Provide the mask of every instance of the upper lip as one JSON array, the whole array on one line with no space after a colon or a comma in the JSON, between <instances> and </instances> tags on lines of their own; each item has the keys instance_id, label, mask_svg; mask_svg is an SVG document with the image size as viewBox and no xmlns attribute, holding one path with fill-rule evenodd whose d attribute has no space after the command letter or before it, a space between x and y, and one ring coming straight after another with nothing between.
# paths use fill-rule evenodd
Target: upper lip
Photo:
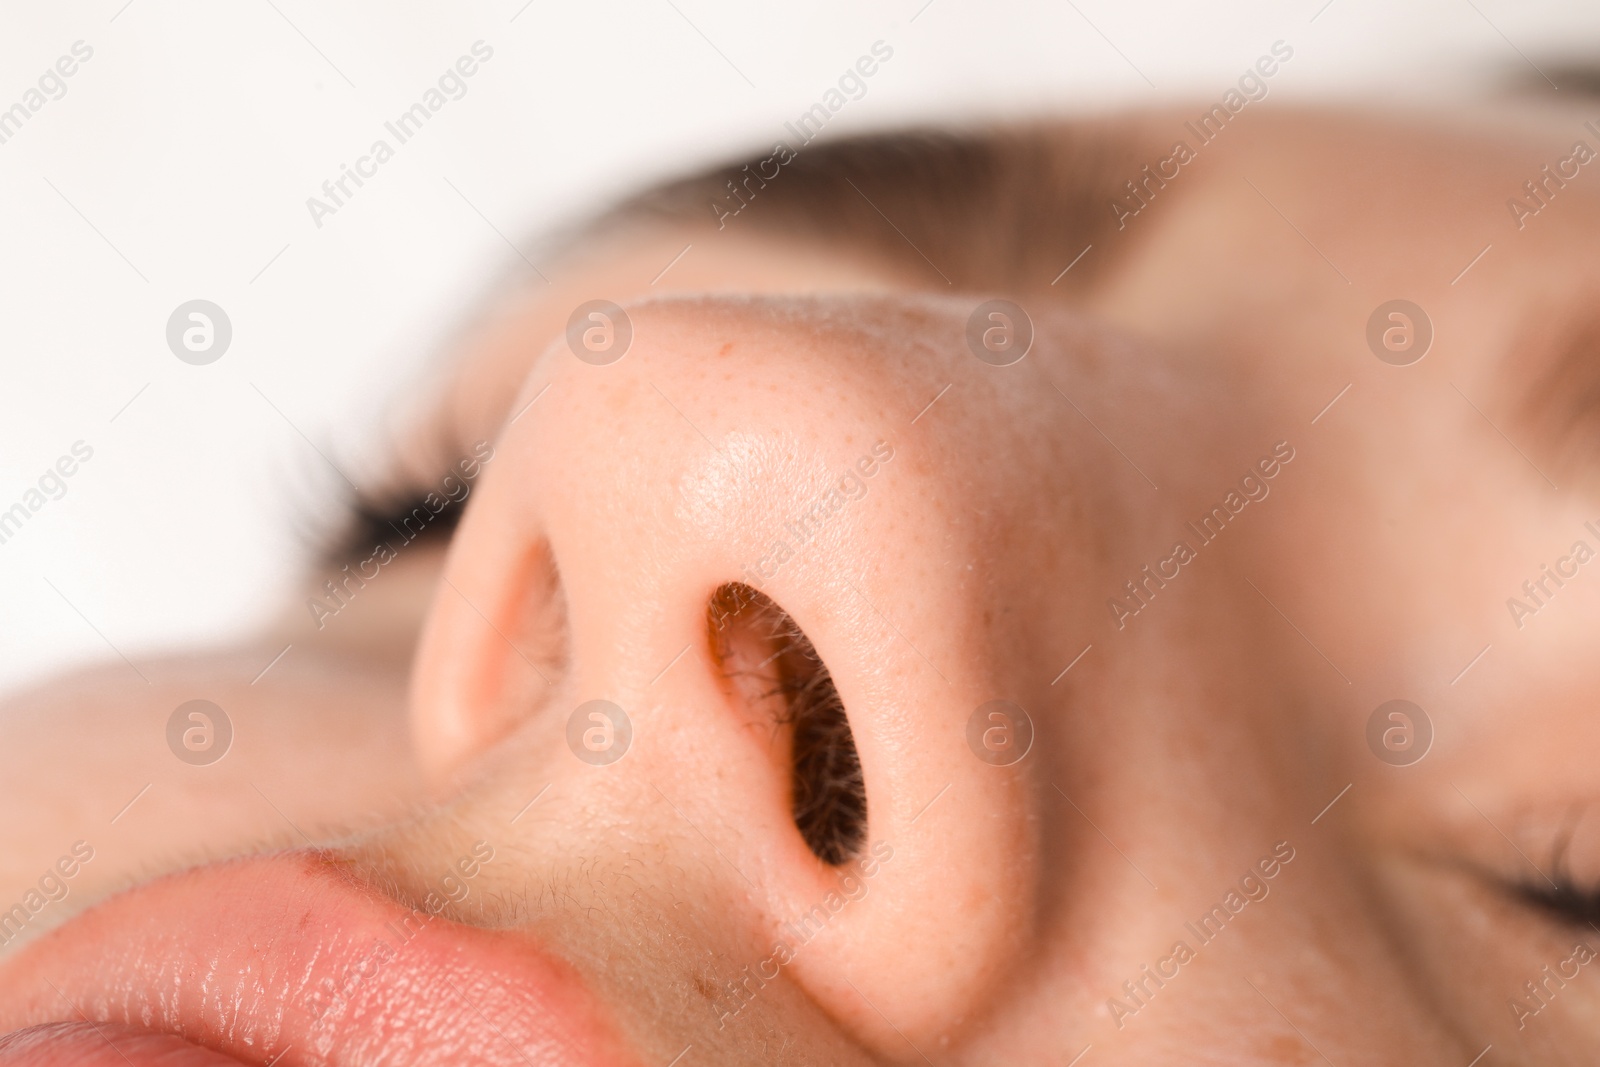
<instances>
[{"instance_id":1,"label":"upper lip","mask_svg":"<svg viewBox=\"0 0 1600 1067\"><path fill-rule=\"evenodd\" d=\"M94 1020L169 1032L247 1063L287 1067L391 1062L462 1065L606 1065L632 1061L599 1005L572 967L517 931L486 931L413 910L376 891L330 854L307 850L225 862L165 877L106 901L22 949L0 969L0 1034L40 1023Z\"/></svg>"}]
</instances>

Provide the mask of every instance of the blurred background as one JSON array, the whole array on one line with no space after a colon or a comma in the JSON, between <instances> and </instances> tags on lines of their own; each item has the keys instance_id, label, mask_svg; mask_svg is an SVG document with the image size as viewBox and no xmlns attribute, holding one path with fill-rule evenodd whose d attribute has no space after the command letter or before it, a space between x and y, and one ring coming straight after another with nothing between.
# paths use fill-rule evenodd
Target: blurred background
<instances>
[{"instance_id":1,"label":"blurred background","mask_svg":"<svg viewBox=\"0 0 1600 1067\"><path fill-rule=\"evenodd\" d=\"M0 514L21 502L29 516L0 542L0 691L78 662L230 640L282 608L315 536L337 513L345 481L375 478L403 398L488 284L507 275L541 286L542 232L668 175L771 144L879 40L893 55L828 125L826 137L909 122L965 123L1037 113L1098 111L1171 99L1217 100L1277 40L1295 52L1269 84L1272 101L1344 100L1384 109L1466 104L1517 84L1544 91L1600 52L1600 3L1517 0L1256 0L1217 5L1167 0L918 0L760 5L714 0L500 0L474 3L116 0L54 5L37 0L0 7ZM177 358L168 342L168 319L190 300L210 301L225 313L232 335L220 356L200 366ZM419 102L476 45L475 70L403 145L385 126ZM395 153L337 205L323 190L382 138ZM30 501L28 494L74 447L93 456Z\"/></svg>"}]
</instances>

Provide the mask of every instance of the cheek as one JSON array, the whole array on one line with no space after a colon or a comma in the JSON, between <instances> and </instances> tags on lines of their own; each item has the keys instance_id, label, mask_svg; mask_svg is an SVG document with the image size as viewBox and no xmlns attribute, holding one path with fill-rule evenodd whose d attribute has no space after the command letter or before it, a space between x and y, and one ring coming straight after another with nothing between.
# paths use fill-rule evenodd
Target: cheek
<instances>
[{"instance_id":1,"label":"cheek","mask_svg":"<svg viewBox=\"0 0 1600 1067\"><path fill-rule=\"evenodd\" d=\"M285 833L285 815L303 828L396 818L421 791L401 713L406 683L401 669L365 666L312 633L262 675L284 644L189 656L164 674L164 681L136 692L98 670L67 679L65 684L0 701L0 809L36 811L36 817L0 831L0 855L41 857L39 870L14 870L13 884L36 883L45 862L56 867L68 843L84 839L71 880L61 879L71 901L89 904L114 889L173 870L195 849L216 855L249 852ZM180 693L203 692L231 717L235 742L224 758L203 768L181 761L168 748L166 731ZM106 821L121 813L110 834L85 826L75 812L104 811ZM200 772L205 776L208 803L197 805L182 800Z\"/></svg>"}]
</instances>

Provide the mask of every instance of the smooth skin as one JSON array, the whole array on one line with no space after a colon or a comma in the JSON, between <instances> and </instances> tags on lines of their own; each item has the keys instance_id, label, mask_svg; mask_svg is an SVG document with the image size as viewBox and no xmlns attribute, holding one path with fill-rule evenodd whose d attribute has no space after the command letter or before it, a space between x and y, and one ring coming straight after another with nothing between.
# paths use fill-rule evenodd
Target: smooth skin
<instances>
[{"instance_id":1,"label":"smooth skin","mask_svg":"<svg viewBox=\"0 0 1600 1067\"><path fill-rule=\"evenodd\" d=\"M1600 552L1597 455L1582 435L1581 386L1542 388L1563 360L1600 383L1600 354L1566 349L1600 292L1600 197L1585 173L1519 229L1504 203L1583 135L1582 114L1539 108L1476 116L1473 125L1263 111L1235 124L1116 237L1117 268L1086 295L953 293L912 249L895 265L753 233L662 230L612 235L488 317L465 350L437 416L457 439L494 441L447 556L421 548L319 633L301 619L253 649L152 666L150 687L119 666L13 698L0 773L7 808L1 885L16 898L76 839L96 847L52 921L123 885L204 857L330 841L400 899L418 899L468 840L491 841L496 855L450 915L468 924L529 930L583 975L643 1062L802 1063L1068 1063L1201 1063L1470 1064L1582 1064L1600 1056L1600 979L1574 946L1600 952L1600 931L1527 902L1554 880L1600 889L1596 626L1600 621L1600 569L1583 565L1521 618L1507 604L1581 540ZM844 701L865 777L874 872L844 879L809 853L788 812L789 778L773 723L729 685L707 633L707 599L750 570L816 645ZM235 752L208 769L172 761L161 732L172 706L203 694L236 716ZM1038 334L1025 359L1003 368L976 359L965 338L973 307L996 294L1025 306ZM634 338L623 358L601 367L577 359L562 335L572 308L600 294L627 307ZM1436 336L1420 362L1394 367L1367 348L1368 316L1396 297L1424 307ZM994 767L968 747L973 711L998 698L1026 708L1037 735L1021 762ZM594 698L625 708L633 740L622 760L596 767L568 746L568 716ZM1405 767L1381 760L1367 738L1373 710L1395 698L1420 706L1434 734L1426 757ZM880 444L892 451L792 557L777 563L772 542ZM1171 559L1180 539L1194 552L1133 614L1125 583ZM779 966L769 962L785 926L822 904L828 920ZM1249 499L1209 543L1189 527L1233 491ZM248 678L292 637L297 651L253 690ZM691 240L694 248L658 286L651 279ZM113 825L108 820L147 781L152 790ZM1218 905L1212 938L1193 930Z\"/></svg>"}]
</instances>

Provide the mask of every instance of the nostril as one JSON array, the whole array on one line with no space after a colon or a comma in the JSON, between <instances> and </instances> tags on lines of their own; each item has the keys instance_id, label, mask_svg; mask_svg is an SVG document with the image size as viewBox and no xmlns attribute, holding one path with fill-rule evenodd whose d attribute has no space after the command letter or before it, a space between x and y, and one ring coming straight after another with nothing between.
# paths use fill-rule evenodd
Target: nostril
<instances>
[{"instance_id":1,"label":"nostril","mask_svg":"<svg viewBox=\"0 0 1600 1067\"><path fill-rule=\"evenodd\" d=\"M796 654L806 660L794 676L795 696L791 697L793 738L793 808L796 825L812 851L828 864L840 865L858 853L864 841L866 829L866 799L860 761L844 708L827 670L802 633Z\"/></svg>"},{"instance_id":2,"label":"nostril","mask_svg":"<svg viewBox=\"0 0 1600 1067\"><path fill-rule=\"evenodd\" d=\"M812 853L830 865L839 866L860 852L866 833L867 802L860 759L844 707L828 670L814 646L791 616L765 595L741 582L720 586L707 605L713 655L736 697L771 722L780 755L790 774L791 811L797 828Z\"/></svg>"}]
</instances>

